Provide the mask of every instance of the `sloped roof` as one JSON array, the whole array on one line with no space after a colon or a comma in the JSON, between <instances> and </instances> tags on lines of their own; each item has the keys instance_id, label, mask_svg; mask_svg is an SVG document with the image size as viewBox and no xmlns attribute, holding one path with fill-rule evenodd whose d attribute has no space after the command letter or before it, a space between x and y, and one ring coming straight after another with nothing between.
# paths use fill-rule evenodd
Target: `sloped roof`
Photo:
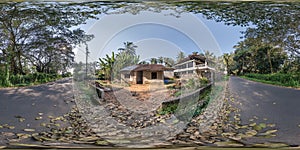
<instances>
[{"instance_id":1,"label":"sloped roof","mask_svg":"<svg viewBox=\"0 0 300 150\"><path fill-rule=\"evenodd\" d=\"M145 64L141 65L132 71L163 71L167 69L163 66L164 65L157 64Z\"/></svg>"},{"instance_id":2,"label":"sloped roof","mask_svg":"<svg viewBox=\"0 0 300 150\"><path fill-rule=\"evenodd\" d=\"M162 65L158 64L138 64L140 65L135 65L126 67L120 70L120 72L124 72L137 71L160 71L173 70L173 68L167 68Z\"/></svg>"},{"instance_id":3,"label":"sloped roof","mask_svg":"<svg viewBox=\"0 0 300 150\"><path fill-rule=\"evenodd\" d=\"M132 66L128 66L120 70L120 72L129 72L137 68L138 67L140 66L138 65L134 65Z\"/></svg>"},{"instance_id":4,"label":"sloped roof","mask_svg":"<svg viewBox=\"0 0 300 150\"><path fill-rule=\"evenodd\" d=\"M204 56L200 55L189 55L189 56L181 60L177 63L176 64L176 65L179 64L186 62L190 60L197 60L203 62L205 62L206 58Z\"/></svg>"}]
</instances>

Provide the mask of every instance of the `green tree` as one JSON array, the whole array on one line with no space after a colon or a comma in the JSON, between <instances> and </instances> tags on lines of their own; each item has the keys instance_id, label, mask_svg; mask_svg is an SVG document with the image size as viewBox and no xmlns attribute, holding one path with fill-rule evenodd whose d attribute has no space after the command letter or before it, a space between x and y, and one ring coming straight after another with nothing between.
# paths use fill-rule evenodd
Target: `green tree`
<instances>
[{"instance_id":1,"label":"green tree","mask_svg":"<svg viewBox=\"0 0 300 150\"><path fill-rule=\"evenodd\" d=\"M101 72L102 70L105 76L105 80L106 79L110 81L112 80L113 70L114 64L116 60L115 59L115 55L114 52L112 52L111 56L107 55L107 53L105 58L99 58L99 62L98 62L101 69Z\"/></svg>"},{"instance_id":2,"label":"green tree","mask_svg":"<svg viewBox=\"0 0 300 150\"><path fill-rule=\"evenodd\" d=\"M164 60L165 66L170 67L174 66L175 62L174 59L166 57L164 57Z\"/></svg>"},{"instance_id":3,"label":"green tree","mask_svg":"<svg viewBox=\"0 0 300 150\"><path fill-rule=\"evenodd\" d=\"M126 67L138 64L139 60L140 60L139 56L136 55L136 52L137 46L135 45L131 42L124 42L124 46L123 48L119 48L119 53L116 54L116 57L115 62L113 68L113 78L119 79L120 77L120 70Z\"/></svg>"},{"instance_id":4,"label":"green tree","mask_svg":"<svg viewBox=\"0 0 300 150\"><path fill-rule=\"evenodd\" d=\"M224 63L227 70L228 74L232 74L233 72L233 66L234 68L233 64L234 66L233 55L234 57L233 53L227 54L229 53L225 53L224 55L223 53L223 63Z\"/></svg>"},{"instance_id":5,"label":"green tree","mask_svg":"<svg viewBox=\"0 0 300 150\"><path fill-rule=\"evenodd\" d=\"M262 39L256 38L257 39L252 38L248 38L243 41L239 42L234 48L236 49L234 54L233 59L235 63L233 70L236 70L237 75L238 74L251 73L274 73L279 71L284 63L285 59L286 61L287 56L283 49L277 46L273 46L268 44L263 43Z\"/></svg>"},{"instance_id":6,"label":"green tree","mask_svg":"<svg viewBox=\"0 0 300 150\"><path fill-rule=\"evenodd\" d=\"M204 54L205 58L210 60L215 61L216 59L216 55L215 57L214 53L207 50L205 50Z\"/></svg>"},{"instance_id":7,"label":"green tree","mask_svg":"<svg viewBox=\"0 0 300 150\"><path fill-rule=\"evenodd\" d=\"M91 6L81 5L82 11L73 6L77 4L55 3L0 3L0 39L1 37L0 46L1 56L9 66L10 73L14 75L19 74L26 74L26 66L35 66L37 72L59 72L63 66L63 70L73 62L73 58L70 46L90 40L92 37L85 34L83 30L79 29L69 29L72 27L82 24L88 19L95 18L94 15L100 13L93 10L95 9L84 9ZM67 51L61 51L62 45L67 46ZM63 65L56 69L58 63L63 63Z\"/></svg>"},{"instance_id":8,"label":"green tree","mask_svg":"<svg viewBox=\"0 0 300 150\"><path fill-rule=\"evenodd\" d=\"M176 60L177 63L182 60L186 57L184 53L185 52L180 51L177 55Z\"/></svg>"},{"instance_id":9,"label":"green tree","mask_svg":"<svg viewBox=\"0 0 300 150\"><path fill-rule=\"evenodd\" d=\"M158 62L157 58L151 58L150 60L151 64L157 64Z\"/></svg>"},{"instance_id":10,"label":"green tree","mask_svg":"<svg viewBox=\"0 0 300 150\"><path fill-rule=\"evenodd\" d=\"M163 64L164 62L164 57L158 57L157 61L158 59L158 63Z\"/></svg>"},{"instance_id":11,"label":"green tree","mask_svg":"<svg viewBox=\"0 0 300 150\"><path fill-rule=\"evenodd\" d=\"M138 64L150 64L146 61L142 61Z\"/></svg>"},{"instance_id":12,"label":"green tree","mask_svg":"<svg viewBox=\"0 0 300 150\"><path fill-rule=\"evenodd\" d=\"M129 55L135 56L136 54L136 52L137 46L132 43L134 42L124 42L123 45L124 43L124 48L120 48L117 50L121 51L121 54L123 52L128 54Z\"/></svg>"}]
</instances>

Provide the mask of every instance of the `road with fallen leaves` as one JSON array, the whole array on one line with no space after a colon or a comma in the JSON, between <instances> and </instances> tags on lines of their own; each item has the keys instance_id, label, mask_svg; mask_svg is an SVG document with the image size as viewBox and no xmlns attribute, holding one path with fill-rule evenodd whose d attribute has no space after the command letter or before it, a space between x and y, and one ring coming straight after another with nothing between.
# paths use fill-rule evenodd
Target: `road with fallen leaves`
<instances>
[{"instance_id":1,"label":"road with fallen leaves","mask_svg":"<svg viewBox=\"0 0 300 150\"><path fill-rule=\"evenodd\" d=\"M7 142L9 136L18 133L29 133L40 132L44 131L49 130L49 126L47 129L46 123L49 123L50 119L61 116L70 111L70 110L74 104L73 100L72 81L71 79L63 79L56 82L40 85L27 87L13 88L4 88L0 89L0 145L1 145ZM59 124L55 124L58 126L66 125L68 123L63 121Z\"/></svg>"},{"instance_id":2,"label":"road with fallen leaves","mask_svg":"<svg viewBox=\"0 0 300 150\"><path fill-rule=\"evenodd\" d=\"M274 124L276 131L277 129L276 136L269 138L249 138L247 142L253 143L272 142L283 142L295 146L300 145L300 90L298 89L288 88L264 84L251 81L243 79L238 77L232 76L229 81L229 88L232 95L232 101L234 101L234 105L240 110L239 112L242 125L243 124L250 124L254 122L259 123L267 123Z\"/></svg>"}]
</instances>

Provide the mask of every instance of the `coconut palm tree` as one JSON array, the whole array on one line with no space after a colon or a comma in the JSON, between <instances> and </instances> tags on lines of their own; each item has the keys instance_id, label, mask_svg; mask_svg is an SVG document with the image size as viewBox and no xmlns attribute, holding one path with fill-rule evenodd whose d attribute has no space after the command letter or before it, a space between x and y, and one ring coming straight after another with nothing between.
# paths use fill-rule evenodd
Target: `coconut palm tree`
<instances>
[{"instance_id":1,"label":"coconut palm tree","mask_svg":"<svg viewBox=\"0 0 300 150\"><path fill-rule=\"evenodd\" d=\"M185 56L183 52L181 50L177 55L176 60L177 58L177 62L178 62L185 58Z\"/></svg>"},{"instance_id":2,"label":"coconut palm tree","mask_svg":"<svg viewBox=\"0 0 300 150\"><path fill-rule=\"evenodd\" d=\"M157 59L155 58L151 58L150 62L152 63L150 64L157 64Z\"/></svg>"},{"instance_id":3,"label":"coconut palm tree","mask_svg":"<svg viewBox=\"0 0 300 150\"><path fill-rule=\"evenodd\" d=\"M164 59L165 66L170 67L174 66L175 62L174 59L166 57Z\"/></svg>"},{"instance_id":4,"label":"coconut palm tree","mask_svg":"<svg viewBox=\"0 0 300 150\"><path fill-rule=\"evenodd\" d=\"M158 57L157 61L158 59L158 63L163 64L164 62L164 57Z\"/></svg>"},{"instance_id":5,"label":"coconut palm tree","mask_svg":"<svg viewBox=\"0 0 300 150\"><path fill-rule=\"evenodd\" d=\"M137 46L132 43L134 42L124 42L123 45L124 43L124 48L119 48L118 50L122 52L124 52L130 55L134 55L132 56L136 55L136 52Z\"/></svg>"}]
</instances>

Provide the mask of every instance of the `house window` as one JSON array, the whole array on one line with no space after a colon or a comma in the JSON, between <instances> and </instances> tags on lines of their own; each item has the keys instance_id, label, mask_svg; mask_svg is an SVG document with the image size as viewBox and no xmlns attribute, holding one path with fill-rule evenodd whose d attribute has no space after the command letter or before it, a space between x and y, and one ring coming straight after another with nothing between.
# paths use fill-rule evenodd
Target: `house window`
<instances>
[{"instance_id":1,"label":"house window","mask_svg":"<svg viewBox=\"0 0 300 150\"><path fill-rule=\"evenodd\" d=\"M151 79L157 79L157 72L152 72L151 75Z\"/></svg>"},{"instance_id":2,"label":"house window","mask_svg":"<svg viewBox=\"0 0 300 150\"><path fill-rule=\"evenodd\" d=\"M125 79L126 78L130 78L130 74L124 74Z\"/></svg>"},{"instance_id":3,"label":"house window","mask_svg":"<svg viewBox=\"0 0 300 150\"><path fill-rule=\"evenodd\" d=\"M193 62L189 62L188 64L188 68L194 67L193 66Z\"/></svg>"},{"instance_id":4,"label":"house window","mask_svg":"<svg viewBox=\"0 0 300 150\"><path fill-rule=\"evenodd\" d=\"M189 70L188 73L189 74L193 74L193 70Z\"/></svg>"}]
</instances>

